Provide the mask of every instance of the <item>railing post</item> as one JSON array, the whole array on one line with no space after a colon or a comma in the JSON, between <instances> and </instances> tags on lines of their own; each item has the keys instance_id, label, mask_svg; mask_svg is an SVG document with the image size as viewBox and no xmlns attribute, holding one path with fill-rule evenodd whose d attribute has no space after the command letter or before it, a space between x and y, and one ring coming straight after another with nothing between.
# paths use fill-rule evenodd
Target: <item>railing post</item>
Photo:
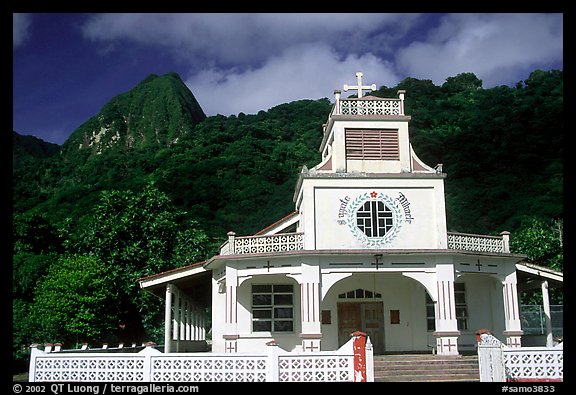
<instances>
[{"instance_id":1,"label":"railing post","mask_svg":"<svg viewBox=\"0 0 576 395\"><path fill-rule=\"evenodd\" d=\"M508 253L510 252L509 243L509 238L510 232L506 231L504 231L499 234L502 236L503 248L503 253Z\"/></svg>"},{"instance_id":2,"label":"railing post","mask_svg":"<svg viewBox=\"0 0 576 395\"><path fill-rule=\"evenodd\" d=\"M235 232L231 231L227 233L228 239L229 250L232 255L235 254Z\"/></svg>"},{"instance_id":3,"label":"railing post","mask_svg":"<svg viewBox=\"0 0 576 395\"><path fill-rule=\"evenodd\" d=\"M334 90L335 100L334 116L335 115L339 115L341 114L340 105L341 91L339 90Z\"/></svg>"},{"instance_id":4,"label":"railing post","mask_svg":"<svg viewBox=\"0 0 576 395\"><path fill-rule=\"evenodd\" d=\"M400 90L396 93L398 93L400 101L400 110L399 108L400 114L398 115L404 115L404 104L405 90Z\"/></svg>"}]
</instances>

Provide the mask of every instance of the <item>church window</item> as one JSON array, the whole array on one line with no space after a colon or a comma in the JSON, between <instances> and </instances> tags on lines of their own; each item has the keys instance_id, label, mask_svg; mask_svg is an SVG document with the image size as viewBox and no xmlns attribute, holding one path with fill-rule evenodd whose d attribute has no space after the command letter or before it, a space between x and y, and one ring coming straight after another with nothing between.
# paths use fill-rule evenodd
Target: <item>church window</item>
<instances>
[{"instance_id":1,"label":"church window","mask_svg":"<svg viewBox=\"0 0 576 395\"><path fill-rule=\"evenodd\" d=\"M426 296L426 314L427 330L430 331L435 331L435 306L434 302L428 293L429 292L425 292Z\"/></svg>"},{"instance_id":2,"label":"church window","mask_svg":"<svg viewBox=\"0 0 576 395\"><path fill-rule=\"evenodd\" d=\"M368 200L357 210L356 215L357 227L368 237L382 237L394 226L392 210L381 201L377 200Z\"/></svg>"},{"instance_id":3,"label":"church window","mask_svg":"<svg viewBox=\"0 0 576 395\"><path fill-rule=\"evenodd\" d=\"M382 297L380 293L376 293L369 290L361 289L355 289L357 290L353 290L343 293L339 294L338 297L340 299L354 299L375 298L380 298Z\"/></svg>"},{"instance_id":4,"label":"church window","mask_svg":"<svg viewBox=\"0 0 576 395\"><path fill-rule=\"evenodd\" d=\"M254 332L293 332L294 328L293 284L254 284L252 287L252 327Z\"/></svg>"},{"instance_id":5,"label":"church window","mask_svg":"<svg viewBox=\"0 0 576 395\"><path fill-rule=\"evenodd\" d=\"M376 129L346 129L345 133L346 155L347 159L358 160L399 160L399 145L398 130L392 129L386 129L382 130Z\"/></svg>"},{"instance_id":6,"label":"church window","mask_svg":"<svg viewBox=\"0 0 576 395\"><path fill-rule=\"evenodd\" d=\"M468 313L466 299L465 283L454 283L455 310L458 330L468 330ZM435 304L427 292L426 295L426 311L427 331L435 331Z\"/></svg>"},{"instance_id":7,"label":"church window","mask_svg":"<svg viewBox=\"0 0 576 395\"><path fill-rule=\"evenodd\" d=\"M454 283L455 302L456 314L457 322L459 330L468 330L468 313L466 300L466 296L465 283Z\"/></svg>"}]
</instances>

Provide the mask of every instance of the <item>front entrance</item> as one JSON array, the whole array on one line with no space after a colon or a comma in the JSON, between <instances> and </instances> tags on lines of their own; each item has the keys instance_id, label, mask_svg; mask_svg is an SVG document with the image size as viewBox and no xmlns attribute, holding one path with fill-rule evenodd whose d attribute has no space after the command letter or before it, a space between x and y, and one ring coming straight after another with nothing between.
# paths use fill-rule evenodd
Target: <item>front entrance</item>
<instances>
[{"instance_id":1,"label":"front entrance","mask_svg":"<svg viewBox=\"0 0 576 395\"><path fill-rule=\"evenodd\" d=\"M345 344L350 338L350 334L358 330L367 333L372 343L375 354L381 354L385 351L384 332L383 307L383 302L340 302L338 305L338 326L339 346Z\"/></svg>"}]
</instances>

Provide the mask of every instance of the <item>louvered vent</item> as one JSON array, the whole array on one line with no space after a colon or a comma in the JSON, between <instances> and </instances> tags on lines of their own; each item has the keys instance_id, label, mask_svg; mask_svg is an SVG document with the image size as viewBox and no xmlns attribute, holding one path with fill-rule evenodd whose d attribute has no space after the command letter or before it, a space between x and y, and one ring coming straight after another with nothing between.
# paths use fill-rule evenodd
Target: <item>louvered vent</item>
<instances>
[{"instance_id":1,"label":"louvered vent","mask_svg":"<svg viewBox=\"0 0 576 395\"><path fill-rule=\"evenodd\" d=\"M346 129L345 133L346 151L347 159L354 159L359 160L363 159L376 160L399 160L398 130L382 130L350 129Z\"/></svg>"}]
</instances>

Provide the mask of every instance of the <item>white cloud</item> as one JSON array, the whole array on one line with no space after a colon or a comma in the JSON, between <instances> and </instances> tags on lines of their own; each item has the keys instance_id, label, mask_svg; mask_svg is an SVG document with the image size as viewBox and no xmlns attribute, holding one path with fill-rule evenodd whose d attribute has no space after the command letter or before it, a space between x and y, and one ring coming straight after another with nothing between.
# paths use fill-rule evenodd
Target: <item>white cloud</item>
<instances>
[{"instance_id":1,"label":"white cloud","mask_svg":"<svg viewBox=\"0 0 576 395\"><path fill-rule=\"evenodd\" d=\"M186 83L197 99L207 115L221 114L225 116L242 112L249 114L268 109L280 104L302 99L317 99L327 97L332 101L334 89L342 89L344 84L356 85L355 72L362 71L365 77L363 83L392 86L398 82L399 78L392 70L390 64L372 54L356 55L349 55L342 60L335 51L325 44L301 44L289 48L279 55L271 58L260 67L247 70L231 69L224 70L213 68L208 68L187 78ZM344 96L354 93L343 92Z\"/></svg>"},{"instance_id":2,"label":"white cloud","mask_svg":"<svg viewBox=\"0 0 576 395\"><path fill-rule=\"evenodd\" d=\"M14 49L22 45L26 41L29 36L29 31L31 23L31 18L30 14L14 13L13 16L13 47Z\"/></svg>"},{"instance_id":3,"label":"white cloud","mask_svg":"<svg viewBox=\"0 0 576 395\"><path fill-rule=\"evenodd\" d=\"M419 19L419 14L384 14L380 13L364 14L312 13L290 13L254 14L250 13L230 14L134 14L95 14L83 25L83 32L86 37L97 41L108 41L127 40L147 45L159 45L173 50L180 58L195 62L198 58L230 66L251 64L264 61L270 56L280 54L288 47L293 45L317 42L325 42L345 52L362 53L370 49L381 50L386 41L395 39L412 26ZM383 33L382 28L391 28L392 32ZM375 43L382 48L374 47Z\"/></svg>"},{"instance_id":4,"label":"white cloud","mask_svg":"<svg viewBox=\"0 0 576 395\"><path fill-rule=\"evenodd\" d=\"M426 42L414 42L398 52L397 65L405 74L418 78L432 79L435 84L442 84L446 78L465 72L472 72L484 82L484 87L514 83L510 79L539 67L545 67L563 61L563 18L561 14L521 14L452 14L445 17L438 28L431 31Z\"/></svg>"}]
</instances>

